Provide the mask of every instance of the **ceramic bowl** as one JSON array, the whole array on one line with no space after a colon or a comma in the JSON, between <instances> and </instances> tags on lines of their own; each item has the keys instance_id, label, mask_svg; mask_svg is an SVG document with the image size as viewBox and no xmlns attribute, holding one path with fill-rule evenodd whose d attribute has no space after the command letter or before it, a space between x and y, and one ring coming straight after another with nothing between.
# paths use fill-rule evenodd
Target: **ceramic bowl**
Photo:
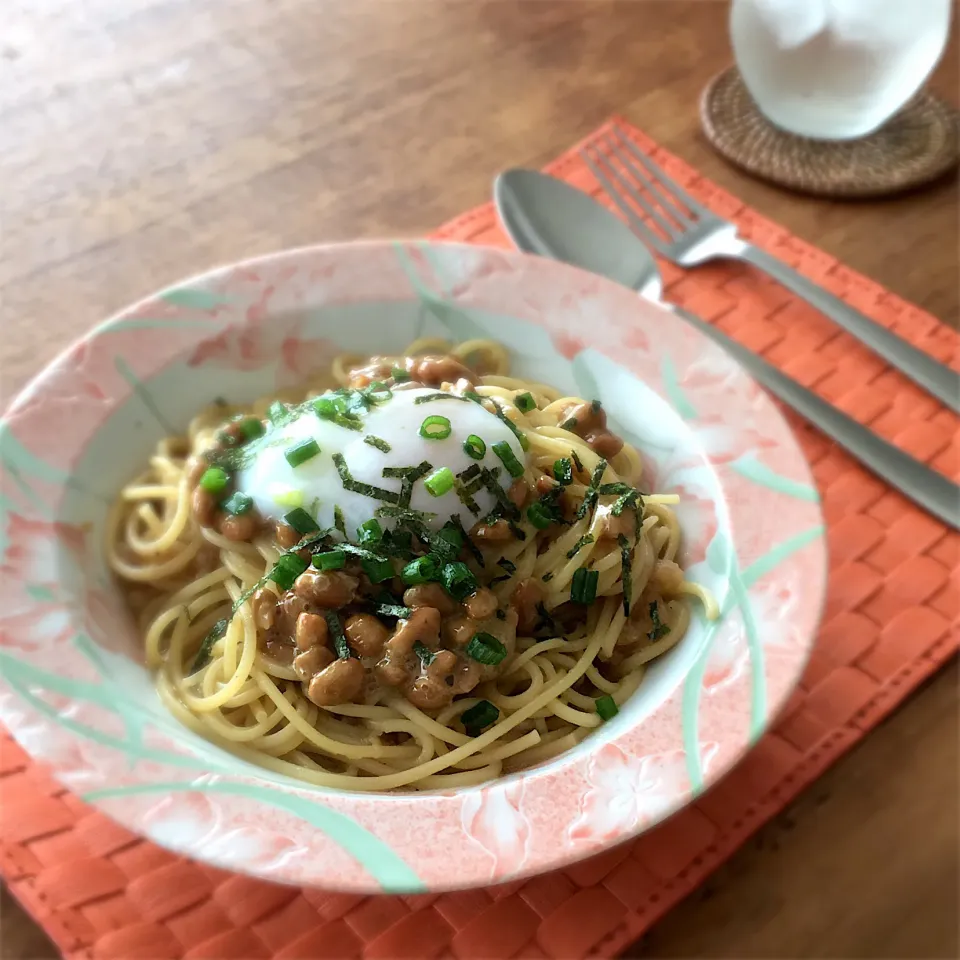
<instances>
[{"instance_id":1,"label":"ceramic bowl","mask_svg":"<svg viewBox=\"0 0 960 960\"><path fill-rule=\"evenodd\" d=\"M12 404L0 426L0 559L0 717L19 742L70 789L131 830L193 858L281 882L363 892L421 892L494 883L562 866L629 838L679 809L729 770L763 732L797 682L812 645L824 592L825 554L821 513L806 461L775 405L733 361L683 321L610 282L556 262L491 249L449 244L372 242L301 249L216 270L145 299L92 331L62 354ZM648 459L651 489L679 493L685 575L714 591L723 616L710 624L698 612L684 641L653 665L640 689L618 715L572 751L538 768L478 787L431 793L374 795L317 789L251 766L183 728L162 708L142 659L141 644L105 564L102 539L107 509L123 483L136 473L160 437L183 429L194 412L218 396L245 401L296 384L341 352L388 353L421 336L496 338L508 347L519 374L604 403L614 427Z\"/></svg>"}]
</instances>

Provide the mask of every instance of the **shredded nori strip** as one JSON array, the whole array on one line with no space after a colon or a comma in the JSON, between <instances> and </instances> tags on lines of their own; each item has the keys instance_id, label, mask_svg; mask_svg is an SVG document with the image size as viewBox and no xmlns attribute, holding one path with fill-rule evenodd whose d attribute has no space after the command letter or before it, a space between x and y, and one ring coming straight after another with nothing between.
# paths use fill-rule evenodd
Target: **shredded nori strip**
<instances>
[{"instance_id":1,"label":"shredded nori strip","mask_svg":"<svg viewBox=\"0 0 960 960\"><path fill-rule=\"evenodd\" d=\"M382 505L375 510L375 516L378 517L395 519L399 521L414 521L419 524L423 525L428 523L436 518L437 514L432 512L415 510L408 507L389 505Z\"/></svg>"},{"instance_id":2,"label":"shredded nori strip","mask_svg":"<svg viewBox=\"0 0 960 960\"><path fill-rule=\"evenodd\" d=\"M534 635L543 629L547 629L552 634L556 634L557 630L556 624L547 610L543 601L539 601L535 608L539 618L533 629Z\"/></svg>"},{"instance_id":3,"label":"shredded nori strip","mask_svg":"<svg viewBox=\"0 0 960 960\"><path fill-rule=\"evenodd\" d=\"M561 429L567 430L572 432L576 427L578 425L578 421L575 417L571 417L564 421L559 424Z\"/></svg>"},{"instance_id":4,"label":"shredded nori strip","mask_svg":"<svg viewBox=\"0 0 960 960\"><path fill-rule=\"evenodd\" d=\"M632 598L632 569L631 546L624 534L619 534L617 538L621 553L622 573L621 573L624 615L629 617Z\"/></svg>"},{"instance_id":5,"label":"shredded nori strip","mask_svg":"<svg viewBox=\"0 0 960 960\"><path fill-rule=\"evenodd\" d=\"M581 519L587 512L595 507L599 497L599 493L598 489L607 466L607 461L601 458L594 470L586 493L584 499L579 508L576 515L577 519Z\"/></svg>"},{"instance_id":6,"label":"shredded nori strip","mask_svg":"<svg viewBox=\"0 0 960 960\"><path fill-rule=\"evenodd\" d=\"M383 554L349 542L337 544L336 549L361 559L376 562L384 562L389 560L389 557Z\"/></svg>"},{"instance_id":7,"label":"shredded nori strip","mask_svg":"<svg viewBox=\"0 0 960 960\"><path fill-rule=\"evenodd\" d=\"M611 513L615 516L620 516L624 509L632 509L636 508L641 499L640 492L634 489L630 489L627 493L623 494L614 504L611 509Z\"/></svg>"},{"instance_id":8,"label":"shredded nori strip","mask_svg":"<svg viewBox=\"0 0 960 960\"><path fill-rule=\"evenodd\" d=\"M483 555L473 540L465 530L458 516L452 516L445 527L449 526L457 530L461 535L463 539L463 545L482 569L485 565Z\"/></svg>"},{"instance_id":9,"label":"shredded nori strip","mask_svg":"<svg viewBox=\"0 0 960 960\"><path fill-rule=\"evenodd\" d=\"M497 609L495 614L498 619L502 620L506 620L506 612L500 609Z\"/></svg>"},{"instance_id":10,"label":"shredded nori strip","mask_svg":"<svg viewBox=\"0 0 960 960\"><path fill-rule=\"evenodd\" d=\"M590 534L584 534L567 553L566 555L568 559L572 559L584 546L594 542L594 536Z\"/></svg>"},{"instance_id":11,"label":"shredded nori strip","mask_svg":"<svg viewBox=\"0 0 960 960\"><path fill-rule=\"evenodd\" d=\"M230 620L225 618L217 621L208 632L200 646L190 669L190 675L205 667L210 659L211 653L215 643L225 635Z\"/></svg>"},{"instance_id":12,"label":"shredded nori strip","mask_svg":"<svg viewBox=\"0 0 960 960\"><path fill-rule=\"evenodd\" d=\"M496 415L501 421L505 423L514 434L520 444L523 451L529 450L529 441L519 427L512 422L507 416L500 404L493 400Z\"/></svg>"},{"instance_id":13,"label":"shredded nori strip","mask_svg":"<svg viewBox=\"0 0 960 960\"><path fill-rule=\"evenodd\" d=\"M599 413L602 408L602 404L600 400L595 399L591 401L591 409L594 414Z\"/></svg>"},{"instance_id":14,"label":"shredded nori strip","mask_svg":"<svg viewBox=\"0 0 960 960\"><path fill-rule=\"evenodd\" d=\"M491 470L485 467L480 469L484 486L496 499L500 512L509 519L519 519L520 515L519 509L512 503L498 481L500 467Z\"/></svg>"},{"instance_id":15,"label":"shredded nori strip","mask_svg":"<svg viewBox=\"0 0 960 960\"><path fill-rule=\"evenodd\" d=\"M334 611L327 611L324 615L326 620L336 653L339 659L348 659L353 655L345 637L339 615Z\"/></svg>"},{"instance_id":16,"label":"shredded nori strip","mask_svg":"<svg viewBox=\"0 0 960 960\"><path fill-rule=\"evenodd\" d=\"M543 511L549 518L554 523L563 525L568 523L564 516L559 501L562 496L564 491L562 486L556 486L538 499L537 503L539 503Z\"/></svg>"},{"instance_id":17,"label":"shredded nori strip","mask_svg":"<svg viewBox=\"0 0 960 960\"><path fill-rule=\"evenodd\" d=\"M347 534L343 512L339 505L335 505L334 510L334 519L335 527L346 540Z\"/></svg>"},{"instance_id":18,"label":"shredded nori strip","mask_svg":"<svg viewBox=\"0 0 960 960\"><path fill-rule=\"evenodd\" d=\"M408 507L412 496L413 485L420 479L427 475L433 468L432 464L424 460L418 466L402 467L385 467L382 472L383 478L401 478L401 489L397 503L402 507Z\"/></svg>"},{"instance_id":19,"label":"shredded nori strip","mask_svg":"<svg viewBox=\"0 0 960 960\"><path fill-rule=\"evenodd\" d=\"M576 467L579 472L583 472L584 468L583 464L575 450L571 450L571 457Z\"/></svg>"},{"instance_id":20,"label":"shredded nori strip","mask_svg":"<svg viewBox=\"0 0 960 960\"><path fill-rule=\"evenodd\" d=\"M553 579L554 573L552 572L548 572L542 576L541 579L544 582L548 582Z\"/></svg>"},{"instance_id":21,"label":"shredded nori strip","mask_svg":"<svg viewBox=\"0 0 960 960\"><path fill-rule=\"evenodd\" d=\"M396 604L374 601L369 604L369 608L375 613L380 616L401 619L406 619L413 615L413 609L400 604Z\"/></svg>"},{"instance_id":22,"label":"shredded nori strip","mask_svg":"<svg viewBox=\"0 0 960 960\"><path fill-rule=\"evenodd\" d=\"M339 452L333 454L332 458L336 466L344 488L353 492L357 492L369 497L397 505L400 501L400 494L386 489L354 480L350 473L343 455Z\"/></svg>"},{"instance_id":23,"label":"shredded nori strip","mask_svg":"<svg viewBox=\"0 0 960 960\"><path fill-rule=\"evenodd\" d=\"M505 571L505 575L497 577L490 581L490 586L509 580L511 575L516 572L516 565L511 561L505 558L499 558L497 564Z\"/></svg>"},{"instance_id":24,"label":"shredded nori strip","mask_svg":"<svg viewBox=\"0 0 960 960\"><path fill-rule=\"evenodd\" d=\"M649 604L649 610L651 621L653 628L647 635L650 641L656 641L670 633L670 629L669 625L663 624L660 619L658 603L654 601Z\"/></svg>"},{"instance_id":25,"label":"shredded nori strip","mask_svg":"<svg viewBox=\"0 0 960 960\"><path fill-rule=\"evenodd\" d=\"M598 488L600 495L621 495L632 491L634 488L623 482L615 482L613 483L603 484Z\"/></svg>"},{"instance_id":26,"label":"shredded nori strip","mask_svg":"<svg viewBox=\"0 0 960 960\"><path fill-rule=\"evenodd\" d=\"M420 641L416 641L413 646L413 651L424 665L429 665L434 659L436 655Z\"/></svg>"},{"instance_id":27,"label":"shredded nori strip","mask_svg":"<svg viewBox=\"0 0 960 960\"><path fill-rule=\"evenodd\" d=\"M365 443L385 453L389 453L392 448L388 442L374 435L367 435L363 438Z\"/></svg>"},{"instance_id":28,"label":"shredded nori strip","mask_svg":"<svg viewBox=\"0 0 960 960\"><path fill-rule=\"evenodd\" d=\"M417 405L436 400L445 399L451 399L464 402L471 402L469 397L449 392L440 391L438 392L417 397L414 400L414 404Z\"/></svg>"}]
</instances>

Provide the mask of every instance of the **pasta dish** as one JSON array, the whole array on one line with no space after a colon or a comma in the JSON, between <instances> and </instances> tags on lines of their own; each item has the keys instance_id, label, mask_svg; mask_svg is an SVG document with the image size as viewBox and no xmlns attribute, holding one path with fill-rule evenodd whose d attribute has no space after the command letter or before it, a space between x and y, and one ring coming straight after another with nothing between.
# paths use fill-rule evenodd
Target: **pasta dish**
<instances>
[{"instance_id":1,"label":"pasta dish","mask_svg":"<svg viewBox=\"0 0 960 960\"><path fill-rule=\"evenodd\" d=\"M670 505L677 496L643 491L641 456L609 429L602 404L510 376L507 352L496 342L420 340L398 356L338 357L327 376L295 396L273 396L244 407L218 401L191 421L186 435L162 439L142 473L122 490L108 522L108 556L143 634L147 661L164 704L187 727L248 761L316 785L351 790L437 789L476 784L544 761L570 749L615 714L642 683L647 665L683 639L694 598L715 616L714 602L675 563L682 534Z\"/></svg>"}]
</instances>

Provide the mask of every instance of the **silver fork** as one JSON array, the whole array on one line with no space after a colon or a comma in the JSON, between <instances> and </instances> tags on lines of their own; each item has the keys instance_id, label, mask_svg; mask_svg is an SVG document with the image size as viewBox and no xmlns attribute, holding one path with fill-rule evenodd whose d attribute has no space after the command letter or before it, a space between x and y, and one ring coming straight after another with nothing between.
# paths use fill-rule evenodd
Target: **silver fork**
<instances>
[{"instance_id":1,"label":"silver fork","mask_svg":"<svg viewBox=\"0 0 960 960\"><path fill-rule=\"evenodd\" d=\"M739 237L736 225L717 216L687 193L615 127L601 142L603 150L588 146L580 152L593 174L637 234L664 257L683 267L692 267L714 259L735 259L750 263L780 282L938 399L954 412L960 412L960 378L952 369L929 356L768 253Z\"/></svg>"}]
</instances>

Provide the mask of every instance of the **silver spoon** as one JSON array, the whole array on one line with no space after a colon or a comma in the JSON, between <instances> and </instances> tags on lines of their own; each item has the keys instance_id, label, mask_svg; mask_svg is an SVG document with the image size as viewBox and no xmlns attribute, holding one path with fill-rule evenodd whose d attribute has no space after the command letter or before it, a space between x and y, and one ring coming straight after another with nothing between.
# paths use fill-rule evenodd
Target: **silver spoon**
<instances>
[{"instance_id":1,"label":"silver spoon","mask_svg":"<svg viewBox=\"0 0 960 960\"><path fill-rule=\"evenodd\" d=\"M650 251L622 220L595 202L591 197L552 177L532 170L515 169L499 174L494 183L494 201L504 229L520 250L559 260L606 277L632 289L679 316L718 343L764 387L811 422L879 476L954 529L960 529L960 487L946 477L889 443L714 327L681 308L663 302L660 272Z\"/></svg>"}]
</instances>

